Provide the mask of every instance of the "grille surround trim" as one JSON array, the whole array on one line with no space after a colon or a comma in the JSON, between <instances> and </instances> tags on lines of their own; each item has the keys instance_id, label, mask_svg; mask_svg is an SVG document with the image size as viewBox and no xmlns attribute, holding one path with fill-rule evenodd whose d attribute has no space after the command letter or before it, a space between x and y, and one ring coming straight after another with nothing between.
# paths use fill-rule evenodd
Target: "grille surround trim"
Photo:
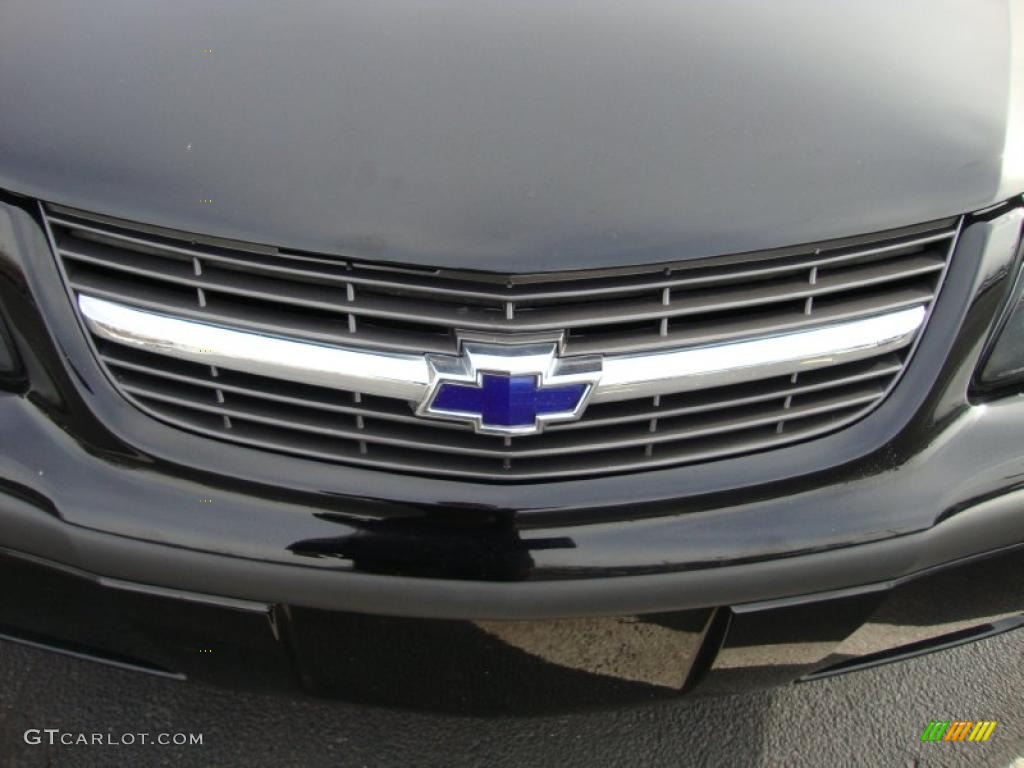
<instances>
[{"instance_id":1,"label":"grille surround trim","mask_svg":"<svg viewBox=\"0 0 1024 768\"><path fill-rule=\"evenodd\" d=\"M461 442L460 425L432 422L433 436L426 440L412 434L412 452L402 447L407 436L401 431L410 425L410 411L406 406L399 415L393 406L406 404L392 400L360 405L360 394L338 392L338 399L324 388L306 387L294 393L282 389L281 382L255 379L243 381L222 370L221 375L234 379L234 388L224 378L200 383L203 389L216 391L223 382L230 403L223 405L225 424L233 392L252 394L269 382L273 386L265 393L256 392L256 396L289 400L294 404L306 396L314 399L302 404L319 410L351 411L361 431L365 417L365 440L347 428L323 430L352 438L348 447L333 441L293 441L291 432L281 433L279 421L273 428L224 430L214 409L202 419L184 408L165 408L153 400L127 392L121 382L120 353L90 332L76 305L75 310L87 342L117 394L149 416L177 428L220 440L310 459L361 466L370 469L490 483L539 482L598 475L614 475L731 458L822 438L860 420L886 400L906 371L925 333L922 327L903 351L841 366L834 366L800 375L800 383L786 379L766 380L724 389L720 403L709 402L706 389L680 399L678 394L651 401L627 401L592 404L581 421L552 425L551 433L572 429L581 442L579 458L521 459L526 454L553 452L511 448L507 451L477 451ZM814 300L814 316L786 322L778 327L813 327L831 319L862 318L867 311L876 307L887 310L924 306L928 323L951 263L964 220L960 217L818 244L779 249L763 254L766 264L777 265L776 256L788 258L804 254L815 259L857 251L901 258L925 251L941 255L940 263L927 266L925 278L884 287L885 295L865 302L863 292L853 304L828 299ZM50 210L57 210L60 216L79 217L88 224L132 230L144 240L150 232L163 239L171 235L195 247L237 247L266 256L277 254L287 260L293 257L270 246L239 244L88 214L41 203L42 220L66 291L75 305L83 286L76 284L77 265L65 259L60 246L73 234L50 226ZM692 444L675 442L676 423L672 419L680 414L697 415L697 421L706 421L704 412L721 407L737 408L735 422L746 430L732 435L733 423L678 431L682 436L723 434L722 439L700 438ZM617 350L632 348L647 351L679 344L675 335L641 341L630 331L622 340L570 339L571 354L589 353L605 345ZM691 264L683 261L675 265L551 274L551 280L558 283L610 278L641 279L640 271L651 275ZM835 390L835 402L818 409L813 402L814 394L877 377L880 387L871 398L854 398L844 403L842 391ZM616 429L635 435L634 423L650 416L651 434L657 429L670 431L648 441L630 439L630 444L648 443L641 454L614 449ZM535 289L548 275L512 275L504 286L498 275L468 273L480 279L480 284L501 291L516 285ZM712 333L699 326L686 335L688 345L702 338L722 338L749 335L751 325L762 326L760 318ZM701 273L718 265L750 267L762 254L736 254L693 262ZM388 285L395 275L422 279L422 268L403 269L386 264L361 264L362 269L383 274ZM743 425L768 424L772 419L766 401L786 395L774 430L752 430ZM130 304L147 309L162 309L164 305L145 292L128 300ZM178 371L178 381L195 383L210 366L197 365L195 371ZM202 312L184 311L185 316L217 320L219 306ZM476 461L476 454L504 457L496 466ZM376 435L380 418L402 428ZM748 403L765 403L765 413L751 415ZM436 441L456 440L451 451L438 449ZM172 369L151 371L163 380L175 376ZM408 349L404 339L401 345L381 344L383 350ZM322 336L315 327L308 335L303 327L304 341ZM132 361L141 364L141 371L154 366L149 359ZM322 256L310 260L342 262L340 257ZM420 345L417 338L416 349L435 353L436 347ZM570 453L563 434L557 435L565 453ZM529 436L515 438L516 444L538 438ZM457 273L440 269L446 279ZM601 427L600 439L594 442L596 428ZM338 335L331 331L328 339L335 343ZM217 391L218 402L224 403L222 391ZM351 340L358 346L366 341L362 338ZM275 334L279 329L273 326L265 330ZM475 461L461 461L465 453ZM604 434L605 427L613 431L610 436ZM794 412L787 410L792 399ZM881 293L871 288L871 296ZM828 417L813 415L828 412Z\"/></svg>"}]
</instances>

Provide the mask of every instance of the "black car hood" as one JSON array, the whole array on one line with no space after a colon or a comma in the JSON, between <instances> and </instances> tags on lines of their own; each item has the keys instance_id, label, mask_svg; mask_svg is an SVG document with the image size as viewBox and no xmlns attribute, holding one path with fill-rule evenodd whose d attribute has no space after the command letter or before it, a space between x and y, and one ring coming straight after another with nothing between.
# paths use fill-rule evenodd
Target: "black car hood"
<instances>
[{"instance_id":1,"label":"black car hood","mask_svg":"<svg viewBox=\"0 0 1024 768\"><path fill-rule=\"evenodd\" d=\"M649 263L794 244L917 223L985 206L997 195L1007 115L1009 40L1006 8L998 2L688 2L681 0L397 0L321 2L70 0L63 2L4 2L0 8L0 188L89 210L190 231L366 259L512 272Z\"/></svg>"}]
</instances>

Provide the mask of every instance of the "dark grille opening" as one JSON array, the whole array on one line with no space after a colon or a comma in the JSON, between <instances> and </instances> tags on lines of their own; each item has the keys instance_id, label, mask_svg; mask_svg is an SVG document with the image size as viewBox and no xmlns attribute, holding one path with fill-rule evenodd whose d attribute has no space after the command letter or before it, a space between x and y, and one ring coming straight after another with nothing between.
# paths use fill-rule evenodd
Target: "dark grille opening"
<instances>
[{"instance_id":1,"label":"dark grille opening","mask_svg":"<svg viewBox=\"0 0 1024 768\"><path fill-rule=\"evenodd\" d=\"M53 206L44 211L69 290L140 308L241 329L330 343L409 352L456 352L457 330L472 329L494 333L551 330L566 332L566 354L613 354L727 342L815 327L930 303L936 298L958 225L952 220L838 242L653 267L544 275L499 275L398 268L187 235L115 221ZM495 481L521 481L630 471L707 460L776 447L829 432L854 422L881 402L899 377L910 355L909 349L847 364L716 388L591 405L580 421L550 425L542 434L509 438L475 434L467 425L420 419L411 403L187 362L94 338L99 357L120 392L142 410L169 424L219 439L319 460L343 462L397 471Z\"/></svg>"}]
</instances>

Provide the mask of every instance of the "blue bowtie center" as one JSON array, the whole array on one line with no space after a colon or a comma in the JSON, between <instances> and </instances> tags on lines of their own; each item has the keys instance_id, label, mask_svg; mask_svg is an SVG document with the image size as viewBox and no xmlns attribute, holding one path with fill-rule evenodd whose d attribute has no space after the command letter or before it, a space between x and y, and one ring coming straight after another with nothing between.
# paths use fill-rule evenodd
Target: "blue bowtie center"
<instances>
[{"instance_id":1,"label":"blue bowtie center","mask_svg":"<svg viewBox=\"0 0 1024 768\"><path fill-rule=\"evenodd\" d=\"M556 385L544 387L539 385L538 377L534 375L501 375L484 373L480 385L450 382L445 382L440 385L431 406L432 410L449 411L481 416L483 426L501 426L505 427L534 426L539 415L559 413L570 413L576 409L586 392L587 384Z\"/></svg>"}]
</instances>

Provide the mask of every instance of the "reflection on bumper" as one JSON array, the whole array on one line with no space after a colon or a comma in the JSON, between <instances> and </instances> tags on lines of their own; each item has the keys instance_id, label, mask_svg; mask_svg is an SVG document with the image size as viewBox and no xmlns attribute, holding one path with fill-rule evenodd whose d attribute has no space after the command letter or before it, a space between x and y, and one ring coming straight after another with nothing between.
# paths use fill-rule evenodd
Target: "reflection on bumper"
<instances>
[{"instance_id":1,"label":"reflection on bumper","mask_svg":"<svg viewBox=\"0 0 1024 768\"><path fill-rule=\"evenodd\" d=\"M551 664L594 674L678 690L682 689L702 641L707 625L696 622L691 628L664 626L647 617L603 617L595 618L536 621L475 621L476 626L510 646L521 650Z\"/></svg>"},{"instance_id":2,"label":"reflection on bumper","mask_svg":"<svg viewBox=\"0 0 1024 768\"><path fill-rule=\"evenodd\" d=\"M206 598L94 578L9 552L0 554L0 581L23 585L0 602L0 636L140 670L259 690L291 690L368 703L473 713L538 712L654 700L685 694L729 693L867 666L1019 626L1024 620L1023 548L1016 547L894 583L771 602L621 617L500 621L403 618Z\"/></svg>"}]
</instances>

